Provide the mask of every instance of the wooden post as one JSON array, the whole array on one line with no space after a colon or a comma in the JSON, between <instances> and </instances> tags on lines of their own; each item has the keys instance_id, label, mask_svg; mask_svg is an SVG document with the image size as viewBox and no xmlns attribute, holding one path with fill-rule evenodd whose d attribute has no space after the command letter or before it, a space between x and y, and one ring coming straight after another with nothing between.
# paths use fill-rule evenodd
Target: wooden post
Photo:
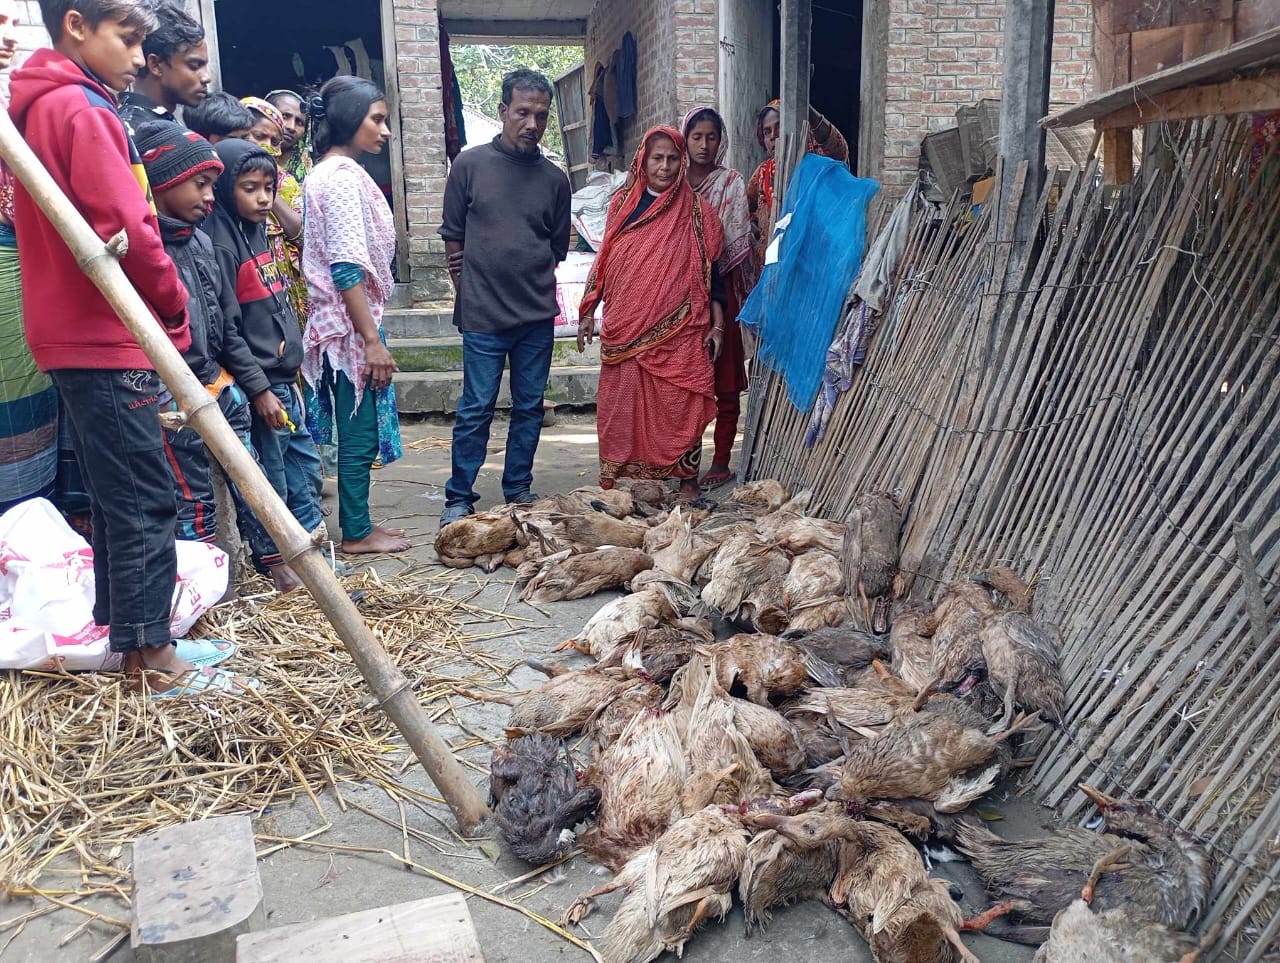
<instances>
[{"instance_id":1,"label":"wooden post","mask_svg":"<svg viewBox=\"0 0 1280 963\"><path fill-rule=\"evenodd\" d=\"M1102 130L1103 182L1107 185L1121 185L1130 183L1133 178L1133 132L1131 128L1107 128Z\"/></svg>"},{"instance_id":2,"label":"wooden post","mask_svg":"<svg viewBox=\"0 0 1280 963\"><path fill-rule=\"evenodd\" d=\"M199 380L194 376L118 263L118 252L128 247L123 232L105 245L63 193L14 126L7 112L0 111L0 155L63 237L85 273L108 300L178 402L188 425L197 429L274 540L286 562L292 566L335 629L378 702L405 739L452 810L464 832L475 832L490 815L481 797L426 716L405 676L373 635L318 550L278 496Z\"/></svg>"},{"instance_id":3,"label":"wooden post","mask_svg":"<svg viewBox=\"0 0 1280 963\"><path fill-rule=\"evenodd\" d=\"M790 139L793 143L800 135L803 126L807 124L810 99L812 0L781 0L780 75L781 130L776 155L778 168L782 166L781 146Z\"/></svg>"},{"instance_id":4,"label":"wooden post","mask_svg":"<svg viewBox=\"0 0 1280 963\"><path fill-rule=\"evenodd\" d=\"M410 280L409 239L407 192L404 171L403 121L399 83L399 65L393 0L380 0L379 6L384 72L384 84L390 118L391 139L388 147L392 178L393 214L396 230L396 267L400 276L397 280L407 284Z\"/></svg>"},{"instance_id":5,"label":"wooden post","mask_svg":"<svg viewBox=\"0 0 1280 963\"><path fill-rule=\"evenodd\" d=\"M1027 180L1010 230L1004 233L1013 243L1006 279L1021 272L1021 264L1035 233L1037 204L1045 172L1045 132L1039 122L1048 113L1054 17L1054 0L1009 0L1005 8L1004 27L1004 50L999 139L999 156L1005 172L1016 171L1021 163L1027 163ZM1001 177L999 186L1001 195L996 211L1006 211L1014 184L1011 178Z\"/></svg>"}]
</instances>

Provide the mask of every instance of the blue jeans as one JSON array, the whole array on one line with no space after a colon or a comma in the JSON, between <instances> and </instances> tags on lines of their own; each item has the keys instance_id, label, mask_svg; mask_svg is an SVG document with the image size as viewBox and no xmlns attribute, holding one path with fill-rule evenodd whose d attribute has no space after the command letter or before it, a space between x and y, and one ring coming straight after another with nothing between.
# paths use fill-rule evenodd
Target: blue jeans
<instances>
[{"instance_id":1,"label":"blue jeans","mask_svg":"<svg viewBox=\"0 0 1280 963\"><path fill-rule=\"evenodd\" d=\"M502 487L508 501L532 489L533 464L544 417L543 400L550 369L555 327L550 321L527 324L499 333L463 332L463 391L455 417L452 446L452 475L446 486L446 505L474 505L479 498L473 490L476 478L485 461L489 436L504 367L510 361L511 410Z\"/></svg>"},{"instance_id":2,"label":"blue jeans","mask_svg":"<svg viewBox=\"0 0 1280 963\"><path fill-rule=\"evenodd\" d=\"M252 440L264 474L300 525L309 533L315 530L322 521L320 502L322 483L321 461L315 444L306 428L299 388L294 384L272 385L270 390L278 398L297 430L271 428L253 411Z\"/></svg>"}]
</instances>

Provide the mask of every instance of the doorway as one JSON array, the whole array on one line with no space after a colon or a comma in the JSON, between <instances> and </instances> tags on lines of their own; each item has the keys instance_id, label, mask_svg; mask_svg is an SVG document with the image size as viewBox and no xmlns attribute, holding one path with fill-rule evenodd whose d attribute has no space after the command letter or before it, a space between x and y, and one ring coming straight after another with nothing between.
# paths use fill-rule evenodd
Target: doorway
<instances>
[{"instance_id":1,"label":"doorway","mask_svg":"<svg viewBox=\"0 0 1280 963\"><path fill-rule=\"evenodd\" d=\"M858 151L863 13L861 0L813 0L812 16L810 99L813 106L843 133L849 145L851 159L856 162Z\"/></svg>"}]
</instances>

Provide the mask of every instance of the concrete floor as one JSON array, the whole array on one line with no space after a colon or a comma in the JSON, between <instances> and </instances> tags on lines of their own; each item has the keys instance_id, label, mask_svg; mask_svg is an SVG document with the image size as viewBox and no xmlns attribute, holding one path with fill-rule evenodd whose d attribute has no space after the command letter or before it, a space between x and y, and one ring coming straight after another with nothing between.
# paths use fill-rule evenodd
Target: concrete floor
<instances>
[{"instance_id":1,"label":"concrete floor","mask_svg":"<svg viewBox=\"0 0 1280 963\"><path fill-rule=\"evenodd\" d=\"M270 925L281 926L450 892L446 885L405 870L388 858L294 847L259 861ZM724 925L710 924L686 947L685 958L693 963L764 961L786 956L816 962L860 963L871 958L860 936L843 920L819 904L807 903L777 912L770 928L746 940L740 911L735 910ZM374 521L393 519L410 531L416 559L434 563L432 545L450 464L447 447L413 452L407 443L429 437L448 439L449 425L422 423L405 426L406 458L374 475ZM331 793L322 798L324 821L306 799L269 810L256 821L259 833L295 838L331 822L315 843L402 851L398 808L377 787L343 786L343 797L396 822L395 829L351 807L344 813ZM472 897L468 901L487 963L528 963L588 959L586 954L515 911ZM537 490L548 494L595 481L595 421L586 415L561 415L559 424L545 430L537 461ZM609 595L545 606L548 616L513 600L508 613L529 619L522 630L484 642L487 651L513 659L545 654L581 627ZM96 924L59 947L59 943L83 922L81 914L61 911L31 922L0 954L2 961L89 961L116 932ZM472 886L488 890L528 873L530 867L503 851L494 862L479 849L450 844L450 856L413 840L414 860ZM554 921L579 893L602 883L601 871L579 858L559 870L504 891L503 895ZM987 806L1006 814L999 831L1014 836L1032 833L1052 815L1028 800L1004 794ZM456 592L481 590L474 604L498 611L509 597L511 572L503 570L488 578L474 570L457 576ZM491 738L501 738L507 707L457 701L459 716L466 728ZM506 423L499 421L479 486L483 505L501 501L502 446ZM1029 950L979 936L967 941L985 963L1018 963L1032 958ZM965 864L947 863L935 868L965 885L968 910L985 907L976 879ZM446 840L447 809L435 807L436 820L409 809L410 827ZM588 932L598 934L605 927L614 904L608 897L586 922ZM0 906L0 921L20 916L32 907L23 899ZM512 685L523 688L543 678L522 666L511 675ZM428 791L431 786L416 763L407 772L405 782ZM480 770L488 766L486 748L461 753ZM476 634L510 629L508 621L468 627ZM125 917L121 903L102 902L95 907L107 915ZM404 563L386 558L376 563L381 571L400 571ZM456 727L444 726L445 739L460 742L467 737ZM133 955L125 944L110 959L129 960ZM476 784L487 785L487 778L473 768ZM0 933L1 948L11 934Z\"/></svg>"}]
</instances>

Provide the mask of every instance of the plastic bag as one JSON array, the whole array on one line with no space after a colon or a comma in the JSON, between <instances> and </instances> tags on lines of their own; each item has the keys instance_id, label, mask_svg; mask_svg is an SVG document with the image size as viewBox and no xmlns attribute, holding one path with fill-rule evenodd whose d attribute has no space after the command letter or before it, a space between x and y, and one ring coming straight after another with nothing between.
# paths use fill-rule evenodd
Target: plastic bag
<instances>
[{"instance_id":1,"label":"plastic bag","mask_svg":"<svg viewBox=\"0 0 1280 963\"><path fill-rule=\"evenodd\" d=\"M65 669L71 671L113 670L120 666L121 656L109 651L107 626L95 626L92 615L95 593L92 547L72 529L49 501L35 498L14 507L0 517L0 669ZM223 551L210 543L176 542L178 570L171 613L171 631L175 638L183 636L206 610L225 594L229 576L229 560Z\"/></svg>"}]
</instances>

